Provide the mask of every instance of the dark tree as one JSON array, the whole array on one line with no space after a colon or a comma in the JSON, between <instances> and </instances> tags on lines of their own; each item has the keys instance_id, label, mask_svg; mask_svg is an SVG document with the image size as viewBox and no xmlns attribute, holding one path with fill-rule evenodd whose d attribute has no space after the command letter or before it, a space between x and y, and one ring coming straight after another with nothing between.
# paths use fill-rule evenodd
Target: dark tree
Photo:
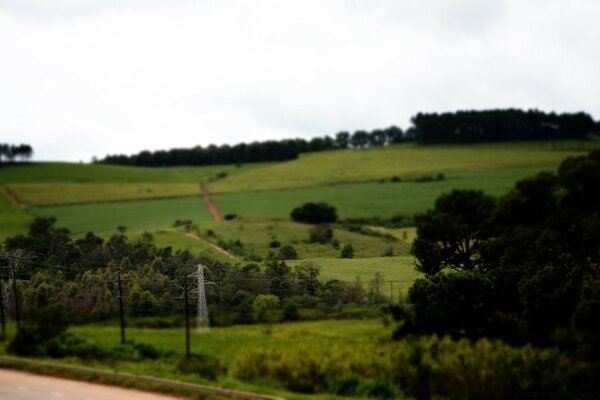
<instances>
[{"instance_id":1,"label":"dark tree","mask_svg":"<svg viewBox=\"0 0 600 400\"><path fill-rule=\"evenodd\" d=\"M480 191L466 190L455 190L449 194L443 195L436 201L434 209L415 217L415 221L417 228L417 238L413 243L411 251L417 260L417 269L428 275L433 275L445 268L456 270L471 270L480 266L479 253L480 241L485 238L485 223L490 217L494 208L495 200Z\"/></svg>"},{"instance_id":2,"label":"dark tree","mask_svg":"<svg viewBox=\"0 0 600 400\"><path fill-rule=\"evenodd\" d=\"M328 223L337 221L337 215L335 207L323 202L319 203L315 203L309 202L300 207L294 209L291 214L292 220L299 222L314 224L324 223Z\"/></svg>"}]
</instances>

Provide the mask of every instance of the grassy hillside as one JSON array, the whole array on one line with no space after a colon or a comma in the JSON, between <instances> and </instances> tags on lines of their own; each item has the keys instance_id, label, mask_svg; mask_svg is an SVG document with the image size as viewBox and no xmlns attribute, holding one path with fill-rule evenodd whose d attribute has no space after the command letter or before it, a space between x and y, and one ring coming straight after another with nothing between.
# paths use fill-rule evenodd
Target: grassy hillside
<instances>
[{"instance_id":1,"label":"grassy hillside","mask_svg":"<svg viewBox=\"0 0 600 400\"><path fill-rule=\"evenodd\" d=\"M78 234L93 231L100 235L108 235L116 232L119 225L127 226L128 232L134 232L158 230L171 227L176 219L189 219L195 222L209 221L211 217L200 196L194 197L171 199L89 204L79 205L34 208L30 211L36 215L57 217L57 226L69 228L73 233Z\"/></svg>"},{"instance_id":2,"label":"grassy hillside","mask_svg":"<svg viewBox=\"0 0 600 400\"><path fill-rule=\"evenodd\" d=\"M222 193L308 187L343 183L389 179L395 176L403 178L414 178L441 173L448 174L459 172L483 171L522 167L556 166L566 157L582 153L574 150L555 150L530 143L504 143L496 144L441 146L418 146L414 144L406 144L361 150L344 150L305 154L297 160L274 164L261 168L242 172L210 184L209 189L214 193Z\"/></svg>"},{"instance_id":3,"label":"grassy hillside","mask_svg":"<svg viewBox=\"0 0 600 400\"><path fill-rule=\"evenodd\" d=\"M13 165L0 167L0 184L13 183L192 183L207 182L217 178L218 174L225 173L232 175L245 171L261 167L268 164L260 163L244 165L238 168L234 165L226 165L195 167L173 167L155 168L120 166L96 164L58 163L32 163L24 165Z\"/></svg>"},{"instance_id":4,"label":"grassy hillside","mask_svg":"<svg viewBox=\"0 0 600 400\"><path fill-rule=\"evenodd\" d=\"M234 213L247 219L288 219L292 209L310 201L323 201L335 206L341 218L405 215L412 215L418 212L422 212L433 206L434 202L440 195L453 189L480 189L493 196L501 196L515 186L516 181L544 170L551 170L553 167L530 167L497 170L454 173L447 176L445 180L419 183L410 181L394 183L390 182L380 183L375 182L294 189L238 193L230 193L213 195L213 199L223 214Z\"/></svg>"},{"instance_id":5,"label":"grassy hillside","mask_svg":"<svg viewBox=\"0 0 600 400\"><path fill-rule=\"evenodd\" d=\"M391 288L393 289L395 298L399 292L404 296L407 295L409 288L416 279L422 276L414 267L414 258L411 256L393 257L357 258L349 259L315 258L307 260L296 260L287 262L291 265L297 265L305 261L309 261L313 262L321 267L320 280L325 281L332 279L336 279L344 281L353 281L358 277L367 288L375 273L380 273L384 278L385 295L389 296Z\"/></svg>"},{"instance_id":6,"label":"grassy hillside","mask_svg":"<svg viewBox=\"0 0 600 400\"><path fill-rule=\"evenodd\" d=\"M249 250L262 257L266 257L271 250L277 253L278 249L271 249L268 244L275 238L283 245L290 244L297 250L299 259L312 258L333 258L338 259L340 255L340 249L336 249L328 244L308 244L308 232L311 226L287 221L231 221L214 225L212 229L217 236L225 240L240 240L243 244L245 249ZM371 257L379 257L385 250L392 248L395 255L408 255L410 245L402 240L392 241L377 237L373 237L334 228L334 237L338 239L341 247L345 244L353 244L356 258ZM211 240L216 242L215 237Z\"/></svg>"},{"instance_id":7,"label":"grassy hillside","mask_svg":"<svg viewBox=\"0 0 600 400\"><path fill-rule=\"evenodd\" d=\"M194 196L200 196L199 183L22 183L10 185L12 192L23 202L29 206L43 206L64 205L129 200Z\"/></svg>"},{"instance_id":8,"label":"grassy hillside","mask_svg":"<svg viewBox=\"0 0 600 400\"><path fill-rule=\"evenodd\" d=\"M27 231L28 226L33 217L12 203L2 190L0 193L0 242L3 242L7 238Z\"/></svg>"}]
</instances>

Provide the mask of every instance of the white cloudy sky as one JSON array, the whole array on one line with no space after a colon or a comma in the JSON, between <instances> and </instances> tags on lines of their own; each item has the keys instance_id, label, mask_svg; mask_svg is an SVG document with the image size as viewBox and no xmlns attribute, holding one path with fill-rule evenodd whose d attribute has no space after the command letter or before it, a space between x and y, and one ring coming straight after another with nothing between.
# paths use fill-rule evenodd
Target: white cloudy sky
<instances>
[{"instance_id":1,"label":"white cloudy sky","mask_svg":"<svg viewBox=\"0 0 600 400\"><path fill-rule=\"evenodd\" d=\"M302 0L296 1L272 0L0 0L0 142L32 144L37 160L90 160L93 155L137 152L141 150L226 143L277 138L322 136L342 130L371 129L395 124L405 128L415 112L498 107L538 108L549 111L586 111L600 119L600 3L596 0L369 0Z\"/></svg>"}]
</instances>

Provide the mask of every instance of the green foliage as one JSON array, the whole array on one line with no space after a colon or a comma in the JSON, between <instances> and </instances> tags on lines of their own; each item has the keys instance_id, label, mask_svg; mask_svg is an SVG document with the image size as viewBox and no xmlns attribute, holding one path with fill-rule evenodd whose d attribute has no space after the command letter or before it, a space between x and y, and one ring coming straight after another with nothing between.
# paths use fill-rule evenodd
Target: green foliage
<instances>
[{"instance_id":1,"label":"green foliage","mask_svg":"<svg viewBox=\"0 0 600 400\"><path fill-rule=\"evenodd\" d=\"M225 369L218 359L209 355L199 353L201 354L191 354L189 359L185 357L181 358L177 366L177 370L185 374L195 374L210 380L215 380L220 375L224 373Z\"/></svg>"},{"instance_id":2,"label":"green foliage","mask_svg":"<svg viewBox=\"0 0 600 400\"><path fill-rule=\"evenodd\" d=\"M254 301L252 306L254 313L255 319L260 322L271 323L275 322L277 315L276 311L279 307L280 302L278 297L274 295L268 294L261 294L256 297Z\"/></svg>"},{"instance_id":3,"label":"green foliage","mask_svg":"<svg viewBox=\"0 0 600 400\"><path fill-rule=\"evenodd\" d=\"M335 207L323 202L318 203L308 202L300 207L294 208L290 215L293 221L314 224L328 223L337 221L337 215Z\"/></svg>"},{"instance_id":4,"label":"green foliage","mask_svg":"<svg viewBox=\"0 0 600 400\"><path fill-rule=\"evenodd\" d=\"M320 224L314 226L309 229L309 243L318 243L325 244L329 242L333 239L333 231L329 225L324 224Z\"/></svg>"},{"instance_id":5,"label":"green foliage","mask_svg":"<svg viewBox=\"0 0 600 400\"><path fill-rule=\"evenodd\" d=\"M279 251L278 258L282 260L293 260L298 258L298 254L295 248L291 245L285 245L281 247Z\"/></svg>"},{"instance_id":6,"label":"green foliage","mask_svg":"<svg viewBox=\"0 0 600 400\"><path fill-rule=\"evenodd\" d=\"M354 256L354 249L352 245L353 244L346 244L342 249L340 254L341 256L341 258L353 258Z\"/></svg>"},{"instance_id":7,"label":"green foliage","mask_svg":"<svg viewBox=\"0 0 600 400\"><path fill-rule=\"evenodd\" d=\"M512 347L501 342L483 339L473 343L466 340L454 341L446 337L441 339L434 336L388 344L375 344L359 346L313 347L298 346L293 348L271 349L250 349L236 357L229 369L230 375L243 380L268 380L279 383L289 390L306 393L320 393L328 390L341 395L360 393L379 398L393 398L401 395L400 389L409 396L419 398L435 397L457 399L472 398L500 399L512 393L538 393L566 394L569 389L565 384L577 368L555 349L537 349L530 346Z\"/></svg>"},{"instance_id":8,"label":"green foliage","mask_svg":"<svg viewBox=\"0 0 600 400\"><path fill-rule=\"evenodd\" d=\"M480 191L466 190L455 190L450 193L442 196L436 201L435 208L424 214L416 216L417 236L412 245L411 252L417 259L417 269L428 275L433 275L445 268L456 270L471 270L479 266L479 242L486 237L485 224L490 217L494 208L494 199Z\"/></svg>"}]
</instances>

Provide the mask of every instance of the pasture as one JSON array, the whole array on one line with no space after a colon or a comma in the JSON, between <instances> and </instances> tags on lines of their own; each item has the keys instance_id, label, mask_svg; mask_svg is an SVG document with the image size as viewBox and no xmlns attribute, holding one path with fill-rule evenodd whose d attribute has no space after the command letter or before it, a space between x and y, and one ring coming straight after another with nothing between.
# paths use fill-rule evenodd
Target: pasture
<instances>
[{"instance_id":1,"label":"pasture","mask_svg":"<svg viewBox=\"0 0 600 400\"><path fill-rule=\"evenodd\" d=\"M2 242L9 237L26 232L29 224L33 218L30 214L27 213L18 206L11 202L4 192L0 191L0 242Z\"/></svg>"},{"instance_id":2,"label":"pasture","mask_svg":"<svg viewBox=\"0 0 600 400\"><path fill-rule=\"evenodd\" d=\"M405 296L413 282L423 275L415 270L414 258L411 256L400 256L398 257L382 257L343 259L327 258L313 258L306 260L292 260L288 261L289 265L294 266L306 261L310 261L320 267L320 274L319 279L324 282L328 280L335 279L343 281L353 281L358 278L366 287L377 272L384 277L384 296L389 297L391 287L392 282L395 295L399 292Z\"/></svg>"},{"instance_id":3,"label":"pasture","mask_svg":"<svg viewBox=\"0 0 600 400\"><path fill-rule=\"evenodd\" d=\"M231 193L212 195L213 199L223 214L232 213L247 219L288 219L292 210L306 202L326 202L336 207L339 218L380 217L386 218L398 215L411 216L416 213L423 212L432 207L439 196L454 189L473 189L482 190L490 195L498 197L509 191L518 180L545 170L552 170L554 167L530 167L528 168L516 168L488 171L476 171L448 174L444 180L418 183L413 181L360 183L296 189L262 191L258 192Z\"/></svg>"},{"instance_id":4,"label":"pasture","mask_svg":"<svg viewBox=\"0 0 600 400\"><path fill-rule=\"evenodd\" d=\"M69 205L75 204L133 200L164 198L194 196L200 196L199 184L193 183L25 183L23 184L11 184L10 187L13 193L23 202L31 207L42 206Z\"/></svg>"},{"instance_id":5,"label":"pasture","mask_svg":"<svg viewBox=\"0 0 600 400\"><path fill-rule=\"evenodd\" d=\"M414 144L405 144L359 150L353 149L304 154L297 160L273 164L260 168L244 171L212 183L208 186L212 193L243 192L292 188L302 188L326 185L389 179L395 176L405 179L411 179L443 173L447 175L460 172L488 171L511 168L536 167L555 167L566 157L581 154L581 151L548 148L530 143L495 143L489 144L431 146L418 146Z\"/></svg>"},{"instance_id":6,"label":"pasture","mask_svg":"<svg viewBox=\"0 0 600 400\"><path fill-rule=\"evenodd\" d=\"M351 244L354 249L354 257L358 258L371 257L379 257L387 250L391 248L394 255L408 255L410 246L402 240L391 241L384 238L368 236L339 229L334 229L334 237L340 241L340 248L336 249L330 244L308 243L309 236L308 231L313 226L287 221L227 221L220 224L213 225L212 230L217 236L225 240L240 240L245 248L264 258L272 250L276 255L279 248L270 248L269 244L274 239L278 240L282 245L291 245L296 249L299 259L316 258L325 258L340 259L340 249L346 244ZM204 237L216 243L216 238Z\"/></svg>"},{"instance_id":7,"label":"pasture","mask_svg":"<svg viewBox=\"0 0 600 400\"><path fill-rule=\"evenodd\" d=\"M102 203L62 206L33 208L31 212L36 215L47 217L56 217L58 226L68 228L73 234L83 234L91 230L101 236L105 236L117 233L117 226L127 226L127 232L131 233L164 229L172 226L176 219L188 219L198 223L209 221L211 218L203 201L199 196L181 198Z\"/></svg>"},{"instance_id":8,"label":"pasture","mask_svg":"<svg viewBox=\"0 0 600 400\"><path fill-rule=\"evenodd\" d=\"M233 175L248 170L261 167L268 164L263 163L245 164L240 167L233 165L221 165L190 167L163 167L155 168L94 164L50 162L41 162L22 165L8 165L0 167L0 184L27 183L193 183L208 182L219 178L219 174Z\"/></svg>"}]
</instances>

